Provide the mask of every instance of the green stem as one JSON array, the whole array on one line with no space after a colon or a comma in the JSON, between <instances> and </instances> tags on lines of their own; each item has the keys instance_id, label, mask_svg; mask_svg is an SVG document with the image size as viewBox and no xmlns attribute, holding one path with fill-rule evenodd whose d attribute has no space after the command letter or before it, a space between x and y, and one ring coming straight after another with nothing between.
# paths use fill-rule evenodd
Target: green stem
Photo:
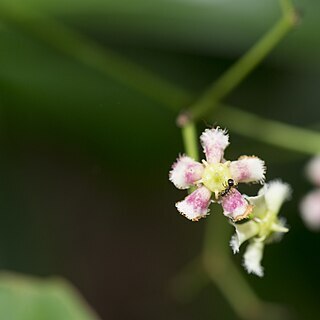
<instances>
[{"instance_id":1,"label":"green stem","mask_svg":"<svg viewBox=\"0 0 320 320\"><path fill-rule=\"evenodd\" d=\"M262 303L244 279L242 275L235 266L231 258L231 248L227 247L231 236L231 227L227 222L220 209L215 214L209 217L206 225L206 229L203 247L203 260L206 272L209 277L218 287L236 313L243 319L256 319L262 308Z\"/></svg>"},{"instance_id":2,"label":"green stem","mask_svg":"<svg viewBox=\"0 0 320 320\"><path fill-rule=\"evenodd\" d=\"M25 8L6 5L2 2L0 5L0 17L5 21L18 27L49 44L60 51L71 56L85 64L92 67L103 74L131 87L148 96L160 102L164 102L166 105L174 110L178 110L182 106L192 99L191 95L187 92L159 77L139 66L104 47L98 45L88 38L56 21L44 16L29 11ZM308 154L314 154L319 152L319 148L320 134L309 130L301 129L297 127L289 125L282 125L278 121L277 126L272 126L274 134L265 132L268 125L262 127L265 129L260 133L260 127L253 124L252 120L259 119L260 123L268 124L270 122L260 117L255 118L253 114L229 107L224 109L227 113L219 115L219 119L239 134L290 150ZM288 0L281 0L287 5L282 7L288 12L293 10ZM295 139L283 139L280 137L288 137L293 132ZM237 120L239 115L241 116L241 121ZM241 125L241 122L251 125ZM275 134L275 132L279 132L282 134ZM299 139L300 135L304 139Z\"/></svg>"},{"instance_id":3,"label":"green stem","mask_svg":"<svg viewBox=\"0 0 320 320\"><path fill-rule=\"evenodd\" d=\"M207 274L202 263L202 257L199 256L184 266L182 270L172 279L170 288L173 296L178 300L182 302L189 302L200 293L203 288L210 284L210 279Z\"/></svg>"},{"instance_id":4,"label":"green stem","mask_svg":"<svg viewBox=\"0 0 320 320\"><path fill-rule=\"evenodd\" d=\"M182 135L186 154L192 158L197 161L199 160L199 155L197 141L198 137L197 136L196 127L194 122L188 122L188 124L182 127Z\"/></svg>"},{"instance_id":5,"label":"green stem","mask_svg":"<svg viewBox=\"0 0 320 320\"><path fill-rule=\"evenodd\" d=\"M312 155L320 153L320 133L286 124L276 121L266 119L245 111L226 105L220 105L221 112L216 113L214 119L225 126L231 128L232 131L244 136L258 140L271 145L292 151Z\"/></svg>"},{"instance_id":6,"label":"green stem","mask_svg":"<svg viewBox=\"0 0 320 320\"><path fill-rule=\"evenodd\" d=\"M60 22L40 13L20 4L18 6L12 3L0 1L0 18L4 21L41 40L60 52L73 58L122 84L130 87L150 98L160 102L165 106L177 111L191 100L189 95L181 89L151 72L104 47L99 45L86 36L67 26Z\"/></svg>"},{"instance_id":7,"label":"green stem","mask_svg":"<svg viewBox=\"0 0 320 320\"><path fill-rule=\"evenodd\" d=\"M294 19L288 19L288 15L284 15L274 26L271 30L266 33L245 55L241 58L214 83L204 93L197 102L192 105L188 110L193 120L198 120L204 117L214 109L221 100L237 86L241 83L246 76L260 63L294 26Z\"/></svg>"},{"instance_id":8,"label":"green stem","mask_svg":"<svg viewBox=\"0 0 320 320\"><path fill-rule=\"evenodd\" d=\"M294 12L295 11L293 6L291 0L280 0L280 3L283 15L286 16L291 17Z\"/></svg>"},{"instance_id":9,"label":"green stem","mask_svg":"<svg viewBox=\"0 0 320 320\"><path fill-rule=\"evenodd\" d=\"M194 160L199 161L199 157L198 146L197 142L198 140L195 123L192 121L188 121L188 123L181 128L182 132L182 136L184 144L184 148L187 155L194 159ZM188 193L194 192L195 188L196 187L192 186L188 191Z\"/></svg>"}]
</instances>

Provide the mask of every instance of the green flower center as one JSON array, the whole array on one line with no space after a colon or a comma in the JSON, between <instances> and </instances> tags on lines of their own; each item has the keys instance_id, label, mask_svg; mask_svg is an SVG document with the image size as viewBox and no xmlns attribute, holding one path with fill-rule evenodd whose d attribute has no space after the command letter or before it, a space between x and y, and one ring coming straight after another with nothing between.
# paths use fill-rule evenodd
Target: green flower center
<instances>
[{"instance_id":1,"label":"green flower center","mask_svg":"<svg viewBox=\"0 0 320 320\"><path fill-rule=\"evenodd\" d=\"M227 162L223 163L219 163L207 164L202 175L202 183L211 191L217 195L219 193L226 189L228 179L231 179L231 175L229 167L230 162Z\"/></svg>"}]
</instances>

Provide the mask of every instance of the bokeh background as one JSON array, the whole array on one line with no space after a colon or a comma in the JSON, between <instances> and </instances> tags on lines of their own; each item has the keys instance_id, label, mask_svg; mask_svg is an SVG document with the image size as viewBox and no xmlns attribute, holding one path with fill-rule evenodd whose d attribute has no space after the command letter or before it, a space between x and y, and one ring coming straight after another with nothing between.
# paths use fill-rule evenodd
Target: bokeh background
<instances>
[{"instance_id":1,"label":"bokeh background","mask_svg":"<svg viewBox=\"0 0 320 320\"><path fill-rule=\"evenodd\" d=\"M42 23L53 19L77 31L108 50L113 51L153 72L186 91L195 98L270 28L281 14L276 0L37 0L1 0L0 9L0 189L0 269L42 277L57 275L69 280L81 293L101 319L204 319L238 319L216 286L207 286L192 300L183 303L170 291L172 278L201 250L205 221L191 223L175 212L174 203L185 195L168 182L168 172L178 153L183 151L180 129L175 126L176 112L171 110L161 101L156 101L100 70L82 62L56 48L29 28L25 20L6 8L9 3L21 14L40 14L43 19L38 31L47 34ZM234 159L243 154L256 154L268 163L267 180L279 177L291 184L294 190L292 201L284 205L283 212L292 228L281 243L267 247L263 262L267 273L261 280L242 271L240 256L234 258L245 278L261 298L284 305L291 311L294 319L319 319L320 234L308 232L299 217L298 204L303 195L314 187L305 180L303 168L309 156L274 147L237 134L229 127L232 143L227 152L228 159ZM289 34L272 53L226 100L230 104L264 117L316 130L320 123L320 36L320 2L315 0L300 0L295 2L302 14L302 20L298 28ZM208 125L219 124L219 112L199 123L199 132ZM3 320L23 320L13 315ZM249 192L258 190L254 186Z\"/></svg>"}]
</instances>

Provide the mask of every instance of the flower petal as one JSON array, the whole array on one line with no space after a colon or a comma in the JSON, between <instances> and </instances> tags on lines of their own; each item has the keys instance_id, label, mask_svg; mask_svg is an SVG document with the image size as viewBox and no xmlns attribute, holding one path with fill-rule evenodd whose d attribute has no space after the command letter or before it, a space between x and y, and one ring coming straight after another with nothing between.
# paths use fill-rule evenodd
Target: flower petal
<instances>
[{"instance_id":1,"label":"flower petal","mask_svg":"<svg viewBox=\"0 0 320 320\"><path fill-rule=\"evenodd\" d=\"M279 218L277 222L273 223L271 226L272 231L276 233L286 233L290 230L289 229L287 226L286 219L282 217L280 218Z\"/></svg>"},{"instance_id":2,"label":"flower petal","mask_svg":"<svg viewBox=\"0 0 320 320\"><path fill-rule=\"evenodd\" d=\"M300 204L300 208L301 216L304 222L308 228L314 231L319 231L320 229L320 189L311 192L306 195L302 200Z\"/></svg>"},{"instance_id":3,"label":"flower petal","mask_svg":"<svg viewBox=\"0 0 320 320\"><path fill-rule=\"evenodd\" d=\"M263 189L265 189L265 198L266 204L268 208L270 211L278 213L284 201L289 199L291 195L291 189L289 185L279 180L274 180L265 185Z\"/></svg>"},{"instance_id":4,"label":"flower petal","mask_svg":"<svg viewBox=\"0 0 320 320\"><path fill-rule=\"evenodd\" d=\"M239 249L242 243L258 234L259 230L259 227L257 223L252 220L249 221L244 223L238 224L233 224L236 230L236 232L232 237L230 243L231 248L232 246L233 253L235 253L239 252Z\"/></svg>"},{"instance_id":5,"label":"flower petal","mask_svg":"<svg viewBox=\"0 0 320 320\"><path fill-rule=\"evenodd\" d=\"M263 255L264 243L261 241L251 241L253 242L249 243L245 251L243 264L248 273L252 273L260 277L262 277L264 273L263 271L263 267L261 266L261 262Z\"/></svg>"},{"instance_id":6,"label":"flower petal","mask_svg":"<svg viewBox=\"0 0 320 320\"><path fill-rule=\"evenodd\" d=\"M242 156L236 161L232 161L230 165L230 169L232 177L236 182L242 182L246 183L251 182L258 182L262 183L265 178L265 172L266 170L264 161L254 156Z\"/></svg>"},{"instance_id":7,"label":"flower petal","mask_svg":"<svg viewBox=\"0 0 320 320\"><path fill-rule=\"evenodd\" d=\"M313 157L307 165L306 168L306 174L310 181L314 183L315 185L320 186L320 155Z\"/></svg>"},{"instance_id":8,"label":"flower petal","mask_svg":"<svg viewBox=\"0 0 320 320\"><path fill-rule=\"evenodd\" d=\"M172 183L179 189L187 189L197 181L200 180L204 169L203 165L200 163L187 156L184 155L179 157L175 163L173 164L172 169L169 174L169 178Z\"/></svg>"},{"instance_id":9,"label":"flower petal","mask_svg":"<svg viewBox=\"0 0 320 320\"><path fill-rule=\"evenodd\" d=\"M272 233L266 238L265 243L269 243L278 242L283 238L284 233L286 233L290 230L289 229L287 226L286 219L282 217L278 219L277 220L277 221L273 223L272 222L271 229Z\"/></svg>"},{"instance_id":10,"label":"flower petal","mask_svg":"<svg viewBox=\"0 0 320 320\"><path fill-rule=\"evenodd\" d=\"M268 209L265 202L264 192L259 192L259 194L258 195L253 197L244 195L245 199L252 205L253 205L253 213L254 217L256 217L262 219L264 218ZM260 188L263 189L265 188Z\"/></svg>"},{"instance_id":11,"label":"flower petal","mask_svg":"<svg viewBox=\"0 0 320 320\"><path fill-rule=\"evenodd\" d=\"M208 162L209 163L218 163L222 160L224 153L225 148L229 145L229 137L226 130L223 130L218 127L216 128L210 129L206 129L202 134L200 138L201 143Z\"/></svg>"},{"instance_id":12,"label":"flower petal","mask_svg":"<svg viewBox=\"0 0 320 320\"><path fill-rule=\"evenodd\" d=\"M180 213L190 220L197 221L202 218L209 214L209 207L211 200L211 192L205 187L200 187L192 193L186 197L183 201L176 203L176 207Z\"/></svg>"},{"instance_id":13,"label":"flower petal","mask_svg":"<svg viewBox=\"0 0 320 320\"><path fill-rule=\"evenodd\" d=\"M239 221L249 216L252 211L253 207L253 206L248 203L245 199L243 195L236 189L231 189L227 195L223 196L222 199L221 203L224 210L224 215L227 216L235 221Z\"/></svg>"}]
</instances>

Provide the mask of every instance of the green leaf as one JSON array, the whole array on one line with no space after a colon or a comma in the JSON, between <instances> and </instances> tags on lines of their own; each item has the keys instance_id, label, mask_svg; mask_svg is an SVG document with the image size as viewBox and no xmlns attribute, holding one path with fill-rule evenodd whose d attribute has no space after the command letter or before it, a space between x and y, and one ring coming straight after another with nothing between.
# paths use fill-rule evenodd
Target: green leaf
<instances>
[{"instance_id":1,"label":"green leaf","mask_svg":"<svg viewBox=\"0 0 320 320\"><path fill-rule=\"evenodd\" d=\"M0 319L13 320L57 320L61 319L66 320L99 320L98 316L94 313L79 294L76 289L65 280L60 278L50 278L44 279L28 276L24 276L12 273L2 272L0 275Z\"/></svg>"}]
</instances>

